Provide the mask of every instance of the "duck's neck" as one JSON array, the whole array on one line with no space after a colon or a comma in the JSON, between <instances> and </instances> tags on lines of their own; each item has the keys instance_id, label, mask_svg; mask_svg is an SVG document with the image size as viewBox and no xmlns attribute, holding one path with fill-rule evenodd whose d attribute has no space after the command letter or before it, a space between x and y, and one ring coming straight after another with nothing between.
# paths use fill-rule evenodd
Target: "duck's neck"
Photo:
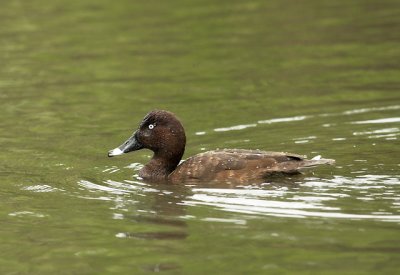
<instances>
[{"instance_id":1,"label":"duck's neck","mask_svg":"<svg viewBox=\"0 0 400 275\"><path fill-rule=\"evenodd\" d=\"M138 175L147 181L158 182L164 182L168 180L168 175L175 170L181 159L183 154L183 150L180 154L173 154L167 151L161 152L161 151L155 152L152 158L149 163L147 163L140 171Z\"/></svg>"}]
</instances>

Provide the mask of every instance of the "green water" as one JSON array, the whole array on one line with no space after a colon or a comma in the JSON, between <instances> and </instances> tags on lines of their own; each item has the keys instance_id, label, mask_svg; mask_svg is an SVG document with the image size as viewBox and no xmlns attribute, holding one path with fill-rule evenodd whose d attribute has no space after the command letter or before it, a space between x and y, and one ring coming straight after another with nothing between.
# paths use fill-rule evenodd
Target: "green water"
<instances>
[{"instance_id":1,"label":"green water","mask_svg":"<svg viewBox=\"0 0 400 275\"><path fill-rule=\"evenodd\" d=\"M393 274L400 272L400 62L400 5L397 1L118 1L6 1L0 9L0 180L0 274L137 274L159 272L174 274ZM117 146L128 137L145 114L154 108L171 110L180 117L186 129L188 141L185 157L215 148L243 148L290 152L337 159L336 167L322 167L296 177L269 179L262 185L230 186L226 185L172 186L143 183L134 176L151 155L149 151L141 151L111 159L107 158L107 151Z\"/></svg>"}]
</instances>

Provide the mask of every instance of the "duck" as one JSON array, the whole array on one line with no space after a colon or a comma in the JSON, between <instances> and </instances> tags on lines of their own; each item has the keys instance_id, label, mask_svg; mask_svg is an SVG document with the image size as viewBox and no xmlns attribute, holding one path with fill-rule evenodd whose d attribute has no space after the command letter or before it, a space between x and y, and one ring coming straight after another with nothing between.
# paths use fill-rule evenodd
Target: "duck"
<instances>
[{"instance_id":1,"label":"duck","mask_svg":"<svg viewBox=\"0 0 400 275\"><path fill-rule=\"evenodd\" d=\"M185 149L186 143L185 131L181 122L174 113L163 110L153 110L146 115L133 133L123 144L108 152L108 157L112 157L143 149L149 149L154 153L150 161L140 170L138 176L146 182L167 183L175 184L182 183L215 182L244 183L261 182L274 175L287 175L300 174L302 169L325 164L332 165L336 161L332 159L324 159L319 156L309 159L301 155L283 152L274 152L258 150L238 149L220 149L199 153L181 162Z\"/></svg>"}]
</instances>

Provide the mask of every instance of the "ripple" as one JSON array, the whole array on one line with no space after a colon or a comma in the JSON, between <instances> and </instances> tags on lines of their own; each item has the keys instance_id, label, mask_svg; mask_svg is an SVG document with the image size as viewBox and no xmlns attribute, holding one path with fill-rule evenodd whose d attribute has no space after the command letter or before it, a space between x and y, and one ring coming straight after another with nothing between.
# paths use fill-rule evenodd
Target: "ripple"
<instances>
[{"instance_id":1,"label":"ripple","mask_svg":"<svg viewBox=\"0 0 400 275\"><path fill-rule=\"evenodd\" d=\"M247 221L242 219L234 219L218 218L214 218L211 217L207 218L203 218L202 221L211 222L227 223L231 223L237 225L246 225L247 223Z\"/></svg>"},{"instance_id":2,"label":"ripple","mask_svg":"<svg viewBox=\"0 0 400 275\"><path fill-rule=\"evenodd\" d=\"M305 182L301 183L301 190L297 189L266 190L260 189L234 189L192 188L193 194L184 201L185 205L194 206L211 206L227 212L283 217L300 218L330 218L359 220L368 219L395 222L400 222L400 217L397 210L399 204L400 198L395 189L400 183L398 178L382 175L362 175L350 178L336 176L328 180L323 180L316 178L306 178ZM380 206L379 212L376 209L362 213L352 213L347 210L342 203L343 197L356 202L361 200L364 204L363 209L369 209L374 208L376 199L385 203Z\"/></svg>"},{"instance_id":3,"label":"ripple","mask_svg":"<svg viewBox=\"0 0 400 275\"><path fill-rule=\"evenodd\" d=\"M305 137L295 138L293 139L296 144L308 143L313 140L317 138L316 136L307 136L309 137Z\"/></svg>"},{"instance_id":4,"label":"ripple","mask_svg":"<svg viewBox=\"0 0 400 275\"><path fill-rule=\"evenodd\" d=\"M356 109L345 111L341 114L347 115L350 115L363 113L379 111L393 110L397 110L400 109L400 105L391 105L393 106L376 107L366 108Z\"/></svg>"},{"instance_id":5,"label":"ripple","mask_svg":"<svg viewBox=\"0 0 400 275\"><path fill-rule=\"evenodd\" d=\"M293 117L280 118L276 118L265 120L260 120L255 123L248 124L236 125L228 127L218 128L214 129L215 132L219 132L232 131L241 130L249 128L255 127L259 124L268 124L286 122L300 121L313 116L295 116ZM196 135L203 135L207 132L196 132Z\"/></svg>"},{"instance_id":6,"label":"ripple","mask_svg":"<svg viewBox=\"0 0 400 275\"><path fill-rule=\"evenodd\" d=\"M56 188L52 187L48 185L42 184L44 185L35 185L23 187L22 190L25 190L35 192L41 193L42 192L48 192L63 191L63 190Z\"/></svg>"},{"instance_id":7,"label":"ripple","mask_svg":"<svg viewBox=\"0 0 400 275\"><path fill-rule=\"evenodd\" d=\"M251 127L255 127L258 125L256 124L247 124L243 125L237 125L229 127L221 128L217 128L213 130L217 132L222 132L236 130L241 130L246 129Z\"/></svg>"},{"instance_id":8,"label":"ripple","mask_svg":"<svg viewBox=\"0 0 400 275\"><path fill-rule=\"evenodd\" d=\"M114 166L113 167L102 170L102 172L106 172L110 174L120 171L120 169L118 167Z\"/></svg>"},{"instance_id":9,"label":"ripple","mask_svg":"<svg viewBox=\"0 0 400 275\"><path fill-rule=\"evenodd\" d=\"M29 217L33 217L42 218L47 216L47 215L39 213L37 213L30 211L19 211L17 212L13 212L8 214L9 216L18 217L24 217L28 216Z\"/></svg>"},{"instance_id":10,"label":"ripple","mask_svg":"<svg viewBox=\"0 0 400 275\"><path fill-rule=\"evenodd\" d=\"M389 221L400 222L400 215L376 215L372 213L370 214L353 214L338 212L328 212L325 210L340 210L340 208L319 206L305 203L300 203L282 202L263 200L254 200L242 198L223 198L214 196L198 195L193 196L191 201L185 201L189 205L204 205L213 206L229 212L274 216L282 217L303 218L310 217L331 218L354 219L374 219L384 221ZM326 211L306 211L309 209L313 209L315 210L320 209Z\"/></svg>"},{"instance_id":11,"label":"ripple","mask_svg":"<svg viewBox=\"0 0 400 275\"><path fill-rule=\"evenodd\" d=\"M341 112L333 113L324 113L313 115L300 115L289 117L278 118L274 118L263 120L259 120L255 122L247 124L243 124L235 125L227 127L215 128L214 131L219 132L233 131L242 130L254 127L256 127L260 124L266 124L281 123L301 121L306 119L319 117L326 118L324 117L344 116L353 115L371 112L396 110L400 109L400 105L395 105L391 106L376 107L357 109L349 110ZM390 118L386 118L373 120L358 121L350 122L350 124L368 124L391 123L400 122L400 117L394 117ZM336 126L336 124L329 123L325 123L321 125L324 127L329 127ZM199 131L194 134L200 136L207 134L206 131ZM302 141L296 143L302 143ZM308 142L307 140L303 142Z\"/></svg>"},{"instance_id":12,"label":"ripple","mask_svg":"<svg viewBox=\"0 0 400 275\"><path fill-rule=\"evenodd\" d=\"M124 180L124 182L122 182L111 180L107 180L99 184L86 180L80 180L77 184L90 192L94 193L98 193L102 196L96 197L84 197L87 198L94 199L96 198L106 200L112 200L115 195L125 195L133 193L141 192L151 193L152 192L159 192L159 190L150 187L149 188L147 184L135 181L128 180Z\"/></svg>"},{"instance_id":13,"label":"ripple","mask_svg":"<svg viewBox=\"0 0 400 275\"><path fill-rule=\"evenodd\" d=\"M393 139L397 139L397 136L400 135L400 129L395 127L396 128L387 128L379 129L371 131L365 131L353 132L353 135L358 136L362 136L366 135L369 138L378 138Z\"/></svg>"},{"instance_id":14,"label":"ripple","mask_svg":"<svg viewBox=\"0 0 400 275\"><path fill-rule=\"evenodd\" d=\"M392 133L396 133L400 131L400 129L398 128L383 128L385 129L381 129L370 131L368 131L354 132L353 135L366 135L375 134Z\"/></svg>"},{"instance_id":15,"label":"ripple","mask_svg":"<svg viewBox=\"0 0 400 275\"><path fill-rule=\"evenodd\" d=\"M351 124L374 124L387 123L391 123L400 122L400 117L392 117L390 118L377 119L373 120L357 121L351 122Z\"/></svg>"},{"instance_id":16,"label":"ripple","mask_svg":"<svg viewBox=\"0 0 400 275\"><path fill-rule=\"evenodd\" d=\"M123 168L132 169L136 171L137 171L143 168L144 166L143 164L139 163L132 163L128 165Z\"/></svg>"},{"instance_id":17,"label":"ripple","mask_svg":"<svg viewBox=\"0 0 400 275\"><path fill-rule=\"evenodd\" d=\"M314 204L310 201L296 202L267 200L253 199L242 197L223 197L212 195L200 194L196 194L191 197L192 200L200 202L205 203L217 204L222 203L225 205L238 205L262 208L267 210L276 209L283 209L287 210L300 209L316 209L333 210L337 210L340 208L330 207L325 207L321 205L317 205L314 200Z\"/></svg>"},{"instance_id":18,"label":"ripple","mask_svg":"<svg viewBox=\"0 0 400 275\"><path fill-rule=\"evenodd\" d=\"M263 124L268 124L284 122L300 121L306 119L306 118L310 118L312 116L293 116L295 117L278 118L270 119L266 120L262 120L258 121L258 123Z\"/></svg>"},{"instance_id":19,"label":"ripple","mask_svg":"<svg viewBox=\"0 0 400 275\"><path fill-rule=\"evenodd\" d=\"M77 183L82 187L83 187L88 190L93 192L94 191L104 191L104 192L113 194L118 195L130 193L128 191L121 189L119 189L102 185L90 182L90 181L85 180L81 180Z\"/></svg>"}]
</instances>

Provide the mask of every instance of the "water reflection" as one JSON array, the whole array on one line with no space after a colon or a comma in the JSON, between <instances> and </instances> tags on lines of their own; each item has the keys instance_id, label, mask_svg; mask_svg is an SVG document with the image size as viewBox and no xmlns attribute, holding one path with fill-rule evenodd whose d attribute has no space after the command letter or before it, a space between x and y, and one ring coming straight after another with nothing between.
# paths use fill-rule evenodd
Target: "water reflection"
<instances>
[{"instance_id":1,"label":"water reflection","mask_svg":"<svg viewBox=\"0 0 400 275\"><path fill-rule=\"evenodd\" d=\"M133 180L124 180L121 182L113 180L106 180L100 183L92 182L88 180L79 180L78 185L89 191L90 195L80 196L81 198L103 200L114 202L114 205L110 208L113 212L113 219L130 221L136 224L146 224L150 228L154 227L154 230L124 231L114 233L117 238L129 238L155 240L175 240L184 239L189 235L186 231L186 207L183 201L190 189L183 186L177 186L149 184ZM110 169L104 169L104 173L109 173Z\"/></svg>"},{"instance_id":2,"label":"water reflection","mask_svg":"<svg viewBox=\"0 0 400 275\"><path fill-rule=\"evenodd\" d=\"M400 109L400 105L392 105L390 106L376 107L357 109L349 110L341 112L335 113L325 113L314 115L303 115L291 117L278 118L274 118L262 120L259 120L255 123L236 125L231 126L227 127L215 128L214 131L217 132L221 132L243 130L250 128L256 127L260 124L267 124L282 123L302 121L302 120L319 117L346 116L350 116L374 112L391 111ZM395 123L400 122L400 117L386 117L388 118L373 119L357 121L351 121L350 124L372 124ZM325 123L324 122L323 127L329 127L334 126L337 124ZM198 135L204 135L208 132L204 131L200 131L195 133Z\"/></svg>"},{"instance_id":3,"label":"water reflection","mask_svg":"<svg viewBox=\"0 0 400 275\"><path fill-rule=\"evenodd\" d=\"M121 182L113 180L107 180L100 184L82 180L78 184L94 194L83 198L114 201L114 219L127 219L140 223L153 224L175 228L180 230L149 232L120 232L115 235L120 238L177 239L186 237L186 220L194 218L205 221L224 222L242 225L246 224L246 219L239 218L197 217L189 214L188 208L210 207L230 213L248 214L258 216L262 215L295 218L331 218L361 220L367 219L396 222L400 222L400 215L398 215L400 197L396 192L396 188L400 184L398 178L384 175L360 175L352 178L339 176L334 176L328 179L301 176L297 177L277 179L261 184L243 186L225 185L189 185L181 186L162 184L155 185L131 180L125 180ZM363 202L363 209L346 209L346 204L359 200ZM375 200L380 202L378 212L375 204Z\"/></svg>"},{"instance_id":4,"label":"water reflection","mask_svg":"<svg viewBox=\"0 0 400 275\"><path fill-rule=\"evenodd\" d=\"M380 129L369 131L365 131L353 132L353 135L358 136L362 136L366 135L369 138L383 138L381 137L388 138L392 138L397 136L400 135L400 129L398 128L382 128L384 129Z\"/></svg>"},{"instance_id":5,"label":"water reflection","mask_svg":"<svg viewBox=\"0 0 400 275\"><path fill-rule=\"evenodd\" d=\"M393 123L400 122L400 117L391 117L389 118L378 119L370 120L358 121L350 122L353 124L374 124L389 123Z\"/></svg>"},{"instance_id":6,"label":"water reflection","mask_svg":"<svg viewBox=\"0 0 400 275\"><path fill-rule=\"evenodd\" d=\"M370 219L386 221L400 222L400 215L395 215L398 211L400 196L395 194L395 189L400 182L397 178L393 177L378 175L364 175L353 178L348 178L336 176L328 180L323 180L316 178L305 178L301 185L301 189L281 188L274 190L256 189L227 189L205 188L195 188L192 190L194 194L185 201L185 203L192 206L205 205L216 207L224 211L251 214L298 218L312 217L327 218L358 219ZM355 213L352 211L339 206L341 205L340 201L353 200L368 200L372 197L381 201L386 200L387 203L380 205L382 211L374 212ZM368 205L364 205L363 208L368 210ZM372 190L364 193L363 190ZM336 193L339 189L342 193Z\"/></svg>"}]
</instances>

